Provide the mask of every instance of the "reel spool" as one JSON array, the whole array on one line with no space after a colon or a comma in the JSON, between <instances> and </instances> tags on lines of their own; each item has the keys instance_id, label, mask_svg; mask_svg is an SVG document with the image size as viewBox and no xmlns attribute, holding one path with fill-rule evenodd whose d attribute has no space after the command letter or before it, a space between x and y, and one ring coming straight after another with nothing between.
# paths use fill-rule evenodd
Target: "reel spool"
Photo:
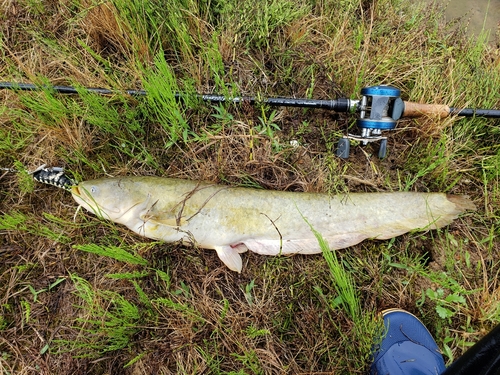
<instances>
[{"instance_id":1,"label":"reel spool","mask_svg":"<svg viewBox=\"0 0 500 375\"><path fill-rule=\"evenodd\" d=\"M387 138L381 135L383 130L392 130L396 127L398 119L402 116L404 109L404 103L400 96L400 90L391 86L373 86L361 89L362 98L359 105L360 117L356 122L357 126L360 129L361 135L349 134L339 140L336 155L345 159L349 158L350 144L350 139L360 141L362 145L366 145L371 142L381 141L378 154L379 158L385 158L387 151Z\"/></svg>"}]
</instances>

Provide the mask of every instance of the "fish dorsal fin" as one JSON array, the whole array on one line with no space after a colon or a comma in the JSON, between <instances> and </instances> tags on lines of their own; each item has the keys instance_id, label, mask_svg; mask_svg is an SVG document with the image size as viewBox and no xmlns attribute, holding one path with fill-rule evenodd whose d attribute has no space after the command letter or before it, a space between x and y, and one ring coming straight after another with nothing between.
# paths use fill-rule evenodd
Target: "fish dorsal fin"
<instances>
[{"instance_id":1,"label":"fish dorsal fin","mask_svg":"<svg viewBox=\"0 0 500 375\"><path fill-rule=\"evenodd\" d=\"M214 250L215 249L220 260L230 269L239 273L241 273L242 267L242 259L237 248L233 248L228 245L224 246L214 246Z\"/></svg>"}]
</instances>

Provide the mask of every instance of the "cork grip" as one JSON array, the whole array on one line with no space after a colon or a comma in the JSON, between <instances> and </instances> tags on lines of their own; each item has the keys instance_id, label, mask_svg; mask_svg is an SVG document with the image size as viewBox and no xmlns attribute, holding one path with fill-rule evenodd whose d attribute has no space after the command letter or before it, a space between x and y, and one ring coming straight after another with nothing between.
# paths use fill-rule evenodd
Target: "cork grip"
<instances>
[{"instance_id":1,"label":"cork grip","mask_svg":"<svg viewBox=\"0 0 500 375\"><path fill-rule=\"evenodd\" d=\"M427 116L440 118L444 118L450 116L450 107L446 105L422 104L412 102L408 102L404 101L404 108L403 117L414 117Z\"/></svg>"}]
</instances>

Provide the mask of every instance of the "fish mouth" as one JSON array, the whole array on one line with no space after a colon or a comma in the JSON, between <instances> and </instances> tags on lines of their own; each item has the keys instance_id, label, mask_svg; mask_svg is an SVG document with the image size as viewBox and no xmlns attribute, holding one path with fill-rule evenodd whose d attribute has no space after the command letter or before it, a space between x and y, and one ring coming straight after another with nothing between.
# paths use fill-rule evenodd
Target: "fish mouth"
<instances>
[{"instance_id":1,"label":"fish mouth","mask_svg":"<svg viewBox=\"0 0 500 375\"><path fill-rule=\"evenodd\" d=\"M121 210L117 209L113 209L108 207L106 207L100 204L87 192L85 188L82 188L77 185L71 187L71 192L73 195L75 200L82 206L98 215L99 213L108 212L114 214L120 214L118 217L122 216Z\"/></svg>"},{"instance_id":2,"label":"fish mouth","mask_svg":"<svg viewBox=\"0 0 500 375\"><path fill-rule=\"evenodd\" d=\"M71 187L71 193L77 196L81 196L80 190L78 186L76 185Z\"/></svg>"}]
</instances>

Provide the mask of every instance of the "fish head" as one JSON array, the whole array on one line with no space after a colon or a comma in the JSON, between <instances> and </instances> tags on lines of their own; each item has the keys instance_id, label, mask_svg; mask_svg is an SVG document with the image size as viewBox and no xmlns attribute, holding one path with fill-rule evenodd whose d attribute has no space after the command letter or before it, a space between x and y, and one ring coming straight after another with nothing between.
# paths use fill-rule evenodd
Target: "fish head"
<instances>
[{"instance_id":1,"label":"fish head","mask_svg":"<svg viewBox=\"0 0 500 375\"><path fill-rule=\"evenodd\" d=\"M71 192L73 197L77 203L100 218L104 218L118 223L129 224L131 217L138 218L141 211L143 211L148 204L150 198L147 193L143 193L139 190L130 188L127 183L122 183L121 179L101 179L97 180L91 180L82 182L72 187Z\"/></svg>"}]
</instances>

